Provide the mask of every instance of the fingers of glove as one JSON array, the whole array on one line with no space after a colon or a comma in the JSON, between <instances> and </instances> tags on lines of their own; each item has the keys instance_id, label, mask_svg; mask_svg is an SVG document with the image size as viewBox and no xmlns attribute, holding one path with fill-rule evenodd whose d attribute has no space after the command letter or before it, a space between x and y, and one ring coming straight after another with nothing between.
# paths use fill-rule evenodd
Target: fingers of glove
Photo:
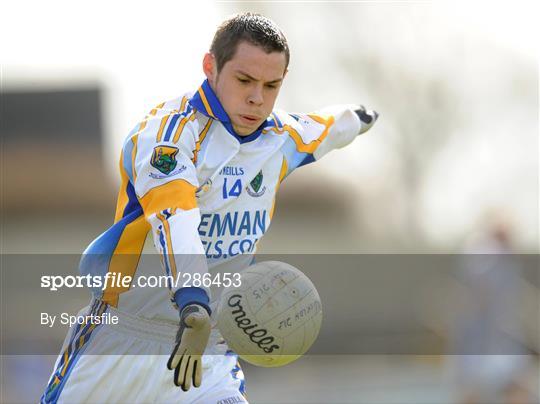
<instances>
[{"instance_id":1,"label":"fingers of glove","mask_svg":"<svg viewBox=\"0 0 540 404\"><path fill-rule=\"evenodd\" d=\"M180 348L180 344L178 344L173 352L170 357L167 366L169 370L172 370L178 367L179 363L181 359L185 354L187 350L184 347ZM182 349L181 353L180 354L180 349Z\"/></svg>"},{"instance_id":2,"label":"fingers of glove","mask_svg":"<svg viewBox=\"0 0 540 404\"><path fill-rule=\"evenodd\" d=\"M180 344L177 344L174 349L168 360L167 364L167 368L170 370L173 370L177 365L179 361L179 355L176 355L177 352Z\"/></svg>"},{"instance_id":3,"label":"fingers of glove","mask_svg":"<svg viewBox=\"0 0 540 404\"><path fill-rule=\"evenodd\" d=\"M193 383L194 387L200 387L200 386L202 382L202 358L200 358L194 361L193 372Z\"/></svg>"},{"instance_id":4,"label":"fingers of glove","mask_svg":"<svg viewBox=\"0 0 540 404\"><path fill-rule=\"evenodd\" d=\"M188 391L191 386L191 374L188 373L188 369L190 366L191 356L186 356L180 365L176 368L175 375L175 384L180 387L185 391Z\"/></svg>"},{"instance_id":5,"label":"fingers of glove","mask_svg":"<svg viewBox=\"0 0 540 404\"><path fill-rule=\"evenodd\" d=\"M181 355L179 361L179 362L175 368L174 373L174 381L176 386L182 386L184 383L185 371L189 357L189 355Z\"/></svg>"},{"instance_id":6,"label":"fingers of glove","mask_svg":"<svg viewBox=\"0 0 540 404\"><path fill-rule=\"evenodd\" d=\"M186 367L184 379L184 384L183 382L182 388L184 391L188 391L191 387L193 376L193 366L195 361L194 358L190 356Z\"/></svg>"}]
</instances>

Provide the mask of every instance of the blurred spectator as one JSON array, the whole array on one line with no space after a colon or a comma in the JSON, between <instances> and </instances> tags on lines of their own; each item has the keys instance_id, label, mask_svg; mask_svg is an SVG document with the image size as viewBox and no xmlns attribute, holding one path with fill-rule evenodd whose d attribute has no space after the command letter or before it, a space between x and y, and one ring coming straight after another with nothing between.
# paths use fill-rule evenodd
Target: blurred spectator
<instances>
[{"instance_id":1,"label":"blurred spectator","mask_svg":"<svg viewBox=\"0 0 540 404\"><path fill-rule=\"evenodd\" d=\"M521 273L518 256L513 254L512 237L512 227L500 212L490 218L485 233L475 237L467 243L458 276L460 280L467 289L468 300L464 310L458 313L452 336L452 350L456 374L456 381L461 395L460 402L465 404L482 403L505 403L512 404L537 402L532 393L533 387L527 379L532 369L528 355L529 351L523 342L523 326L518 319Z\"/></svg>"}]
</instances>

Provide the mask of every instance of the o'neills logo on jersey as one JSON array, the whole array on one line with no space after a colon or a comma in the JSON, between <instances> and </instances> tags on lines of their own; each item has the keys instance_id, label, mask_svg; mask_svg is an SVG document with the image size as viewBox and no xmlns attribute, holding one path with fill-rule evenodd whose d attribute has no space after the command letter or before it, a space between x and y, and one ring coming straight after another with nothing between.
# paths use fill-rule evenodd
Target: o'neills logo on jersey
<instances>
[{"instance_id":1,"label":"o'neills logo on jersey","mask_svg":"<svg viewBox=\"0 0 540 404\"><path fill-rule=\"evenodd\" d=\"M250 183L246 188L246 190L250 196L254 197L258 197L262 196L265 192L266 190L266 186L265 186L261 189L262 184L263 180L263 175L261 170L257 175Z\"/></svg>"},{"instance_id":2,"label":"o'neills logo on jersey","mask_svg":"<svg viewBox=\"0 0 540 404\"><path fill-rule=\"evenodd\" d=\"M250 339L254 343L262 350L267 353L270 353L281 347L278 345L274 344L275 338L269 335L268 330L259 326L258 324L252 322L252 320L248 318L241 303L243 297L239 294L235 294L230 296L227 302L228 306L232 309L231 313L236 323L237 327L243 331Z\"/></svg>"},{"instance_id":3,"label":"o'neills logo on jersey","mask_svg":"<svg viewBox=\"0 0 540 404\"><path fill-rule=\"evenodd\" d=\"M225 166L219 171L219 175L234 176L240 176L244 175L244 170L242 167L230 166Z\"/></svg>"}]
</instances>

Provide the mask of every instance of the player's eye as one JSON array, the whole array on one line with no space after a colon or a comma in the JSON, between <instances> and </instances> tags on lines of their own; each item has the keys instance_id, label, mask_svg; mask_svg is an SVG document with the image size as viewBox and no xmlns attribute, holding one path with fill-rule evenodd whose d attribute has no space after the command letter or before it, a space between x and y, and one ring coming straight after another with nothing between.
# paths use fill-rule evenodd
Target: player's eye
<instances>
[{"instance_id":1,"label":"player's eye","mask_svg":"<svg viewBox=\"0 0 540 404\"><path fill-rule=\"evenodd\" d=\"M238 81L244 84L250 83L249 82L249 80L244 78L238 78Z\"/></svg>"},{"instance_id":2,"label":"player's eye","mask_svg":"<svg viewBox=\"0 0 540 404\"><path fill-rule=\"evenodd\" d=\"M277 85L273 84L267 84L266 87L270 89L276 89L277 87Z\"/></svg>"}]
</instances>

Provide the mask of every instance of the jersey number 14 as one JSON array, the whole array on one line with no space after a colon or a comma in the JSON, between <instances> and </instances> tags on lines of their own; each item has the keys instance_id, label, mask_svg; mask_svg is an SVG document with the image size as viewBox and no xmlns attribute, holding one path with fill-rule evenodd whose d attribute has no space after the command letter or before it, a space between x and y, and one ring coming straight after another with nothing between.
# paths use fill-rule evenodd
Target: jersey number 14
<instances>
[{"instance_id":1,"label":"jersey number 14","mask_svg":"<svg viewBox=\"0 0 540 404\"><path fill-rule=\"evenodd\" d=\"M227 178L224 178L224 180L222 192L223 199L226 199L230 197L238 197L241 193L242 187L241 180L237 179L229 189L228 187Z\"/></svg>"}]
</instances>

